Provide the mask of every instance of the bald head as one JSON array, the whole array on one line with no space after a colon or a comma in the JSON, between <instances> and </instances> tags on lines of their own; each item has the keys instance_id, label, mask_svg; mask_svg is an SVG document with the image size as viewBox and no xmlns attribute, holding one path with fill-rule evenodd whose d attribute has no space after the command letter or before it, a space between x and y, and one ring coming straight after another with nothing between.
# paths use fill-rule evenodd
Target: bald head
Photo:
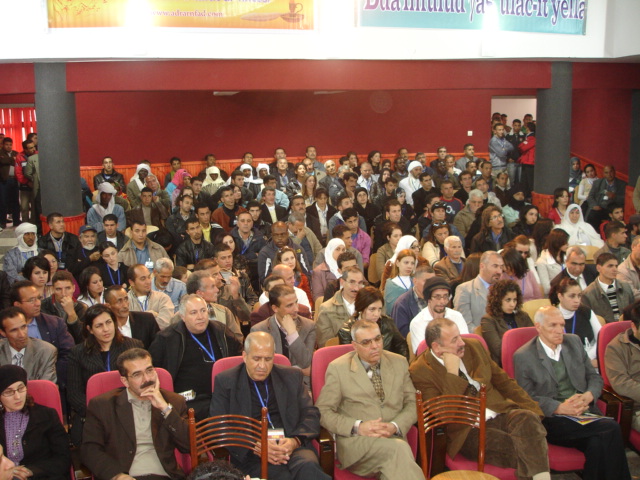
<instances>
[{"instance_id":1,"label":"bald head","mask_svg":"<svg viewBox=\"0 0 640 480\"><path fill-rule=\"evenodd\" d=\"M272 274L277 275L281 277L285 280L285 284L293 287L295 280L295 274L293 269L288 266L283 264L279 264L272 269Z\"/></svg>"}]
</instances>

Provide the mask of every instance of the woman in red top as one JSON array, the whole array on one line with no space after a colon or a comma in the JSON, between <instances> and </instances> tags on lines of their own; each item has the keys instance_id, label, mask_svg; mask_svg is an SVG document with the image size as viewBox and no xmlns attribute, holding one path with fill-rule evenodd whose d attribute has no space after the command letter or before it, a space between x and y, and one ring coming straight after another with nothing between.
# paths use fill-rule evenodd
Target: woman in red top
<instances>
[{"instance_id":1,"label":"woman in red top","mask_svg":"<svg viewBox=\"0 0 640 480\"><path fill-rule=\"evenodd\" d=\"M560 224L566 212L566 210L570 202L570 194L566 188L561 187L554 190L554 201L551 209L548 215L549 219L553 220L556 225Z\"/></svg>"}]
</instances>

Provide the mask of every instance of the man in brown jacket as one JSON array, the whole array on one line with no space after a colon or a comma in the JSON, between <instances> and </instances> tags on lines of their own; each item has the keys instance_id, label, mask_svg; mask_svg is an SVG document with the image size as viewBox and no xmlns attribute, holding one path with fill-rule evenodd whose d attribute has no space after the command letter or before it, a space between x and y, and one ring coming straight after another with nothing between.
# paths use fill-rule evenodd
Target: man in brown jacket
<instances>
[{"instance_id":1,"label":"man in brown jacket","mask_svg":"<svg viewBox=\"0 0 640 480\"><path fill-rule=\"evenodd\" d=\"M475 395L482 384L486 385L487 404L486 417L486 463L505 468L515 468L518 478L550 479L546 431L541 422L542 412L538 405L522 388L491 360L488 353L477 340L462 338L455 323L450 320L444 318L431 321L426 328L425 339L429 349L414 361L410 367L410 374L415 387L421 391L426 400L441 395ZM447 428L447 453L452 458L459 453L468 458L476 459L478 446L478 430L467 426L452 425Z\"/></svg>"}]
</instances>

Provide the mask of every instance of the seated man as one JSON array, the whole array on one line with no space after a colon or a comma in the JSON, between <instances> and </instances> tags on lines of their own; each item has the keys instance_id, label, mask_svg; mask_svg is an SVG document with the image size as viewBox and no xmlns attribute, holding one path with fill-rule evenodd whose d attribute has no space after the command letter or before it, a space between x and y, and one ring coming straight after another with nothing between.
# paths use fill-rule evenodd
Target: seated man
<instances>
[{"instance_id":1,"label":"seated man","mask_svg":"<svg viewBox=\"0 0 640 480\"><path fill-rule=\"evenodd\" d=\"M104 182L112 180L117 183L123 188L126 184L123 175L115 170L113 160L111 157L104 157L102 164L103 168L98 174L94 176L93 181L94 190L97 190L99 185Z\"/></svg>"},{"instance_id":2,"label":"seated man","mask_svg":"<svg viewBox=\"0 0 640 480\"><path fill-rule=\"evenodd\" d=\"M416 359L410 367L411 378L416 388L421 391L425 400L441 395L466 395L477 396L481 384L486 385L486 430L485 459L486 463L505 468L515 468L518 478L549 479L548 448L545 438L545 431L540 421L541 411L535 401L492 361L486 349L476 339L463 339L455 323L445 318L439 318L428 324L425 333L426 342L429 349ZM476 460L478 450L478 430L467 426L449 425L447 429L447 454L452 458L460 453L467 458Z\"/></svg>"},{"instance_id":3,"label":"seated man","mask_svg":"<svg viewBox=\"0 0 640 480\"><path fill-rule=\"evenodd\" d=\"M285 284L291 286L295 291L299 304L304 306L311 310L311 306L307 294L301 289L295 286L295 271L290 267L284 264L280 264L273 268L272 274L280 277L284 279ZM267 292L263 292L259 298L259 303L263 305L269 301Z\"/></svg>"},{"instance_id":4,"label":"seated man","mask_svg":"<svg viewBox=\"0 0 640 480\"><path fill-rule=\"evenodd\" d=\"M255 292L259 291L260 284L258 280L258 255L260 251L267 243L267 239L264 234L259 228L255 228L253 218L251 212L252 208L255 209L255 205L248 205L249 212L243 212L237 215L237 226L230 232L233 238L236 246L236 251L240 252L240 255L244 257L248 265L249 276L252 281L252 285Z\"/></svg>"},{"instance_id":5,"label":"seated man","mask_svg":"<svg viewBox=\"0 0 640 480\"><path fill-rule=\"evenodd\" d=\"M342 215L343 212L348 209L353 208L354 200L345 192L338 196L336 203L337 213L328 219L327 225L328 235L327 241L332 238L334 227L345 223L345 220ZM358 217L358 225L361 230L366 231L366 223L364 217Z\"/></svg>"},{"instance_id":6,"label":"seated man","mask_svg":"<svg viewBox=\"0 0 640 480\"><path fill-rule=\"evenodd\" d=\"M29 380L41 379L57 382L56 365L57 349L48 342L35 338L29 338L25 313L19 307L10 307L0 311L0 332L4 338L0 339L0 365L11 364L19 366L26 370Z\"/></svg>"},{"instance_id":7,"label":"seated man","mask_svg":"<svg viewBox=\"0 0 640 480\"><path fill-rule=\"evenodd\" d=\"M331 478L321 470L315 450L311 443L312 439L317 438L320 430L319 411L313 404L299 369L274 364L273 359L275 351L274 339L267 332L252 332L246 339L242 355L244 363L218 374L215 379L215 394L210 403L209 416L226 414L247 415L257 419L261 419L261 407L266 406L269 410L270 428L282 429L285 438L278 441L269 439L269 455L268 478L273 479L314 480L327 480ZM229 448L232 461L244 474L256 477L260 474L260 457L247 449Z\"/></svg>"},{"instance_id":8,"label":"seated man","mask_svg":"<svg viewBox=\"0 0 640 480\"><path fill-rule=\"evenodd\" d=\"M582 301L582 305L593 310L594 313L603 317L607 323L618 321L621 313L626 307L634 302L634 297L632 289L630 285L624 282L616 280L618 269L618 261L612 253L602 253L598 258L596 262L596 268L598 272L598 277L583 292Z\"/></svg>"},{"instance_id":9,"label":"seated man","mask_svg":"<svg viewBox=\"0 0 640 480\"><path fill-rule=\"evenodd\" d=\"M358 262L355 254L347 248L348 249L339 255L336 261L338 268L338 272L341 274L347 267L356 266L362 270L361 266ZM324 299L331 299L340 289L340 278L337 278L328 282L323 293ZM344 225L339 225L333 229L348 228ZM346 241L344 245L348 245ZM340 236L336 237L340 239ZM349 236L348 232L346 235Z\"/></svg>"},{"instance_id":10,"label":"seated man","mask_svg":"<svg viewBox=\"0 0 640 480\"><path fill-rule=\"evenodd\" d=\"M198 218L194 217L190 217L185 221L187 238L177 247L175 254L176 265L185 267L192 272L194 267L200 259L213 257L214 251L214 246L203 238L203 232Z\"/></svg>"},{"instance_id":11,"label":"seated man","mask_svg":"<svg viewBox=\"0 0 640 480\"><path fill-rule=\"evenodd\" d=\"M500 254L494 251L485 251L480 259L479 274L472 280L462 283L457 287L454 300L454 310L460 313L467 323L469 332L473 332L476 327L480 325L481 318L485 315L488 290L491 286L502 278L504 267L504 262Z\"/></svg>"},{"instance_id":12,"label":"seated man","mask_svg":"<svg viewBox=\"0 0 640 480\"><path fill-rule=\"evenodd\" d=\"M225 283L229 285L233 284L239 286L238 304L242 306L240 310L247 312L246 319L248 322L248 314L258 300L258 297L253 289L251 282L247 273L233 268L233 249L228 245L220 243L215 246L213 256L220 268L221 275L225 279ZM231 297L226 288L221 296L226 299ZM240 317L246 316L241 313ZM245 317L240 320L245 321Z\"/></svg>"},{"instance_id":13,"label":"seated man","mask_svg":"<svg viewBox=\"0 0 640 480\"><path fill-rule=\"evenodd\" d=\"M81 343L84 339L82 330L83 328L83 317L87 309L87 305L82 302L74 301L73 294L74 294L75 284L73 276L68 271L57 271L52 277L53 295L43 300L41 304L42 317L44 318L44 314L61 318L64 322L75 343Z\"/></svg>"},{"instance_id":14,"label":"seated man","mask_svg":"<svg viewBox=\"0 0 640 480\"><path fill-rule=\"evenodd\" d=\"M126 212L126 226L131 227L134 221L140 222L160 228L164 227L164 220L169 216L169 212L165 206L160 200L158 196L154 196L153 190L149 187L145 187L141 190L140 205Z\"/></svg>"},{"instance_id":15,"label":"seated man","mask_svg":"<svg viewBox=\"0 0 640 480\"><path fill-rule=\"evenodd\" d=\"M102 218L103 229L98 233L97 240L98 245L106 241L111 241L119 252L121 250L129 239L123 232L118 229L119 226L118 219L114 214L107 214Z\"/></svg>"},{"instance_id":16,"label":"seated man","mask_svg":"<svg viewBox=\"0 0 640 480\"><path fill-rule=\"evenodd\" d=\"M195 410L197 421L207 417L212 394L211 373L214 362L219 358L241 355L242 345L231 331L221 323L209 319L207 302L197 294L188 294L182 297L179 310L181 321L172 325L159 333L149 348L155 366L167 369L174 379L174 390L189 398L187 406Z\"/></svg>"},{"instance_id":17,"label":"seated man","mask_svg":"<svg viewBox=\"0 0 640 480\"><path fill-rule=\"evenodd\" d=\"M627 283L632 289L635 300L640 300L640 274L637 272L640 272L640 234L632 240L631 247L631 252L627 258L619 265L617 278L621 281Z\"/></svg>"},{"instance_id":18,"label":"seated man","mask_svg":"<svg viewBox=\"0 0 640 480\"><path fill-rule=\"evenodd\" d=\"M104 302L108 305L115 315L117 320L117 326L123 336L140 340L145 348L148 348L159 331L158 325L152 313L144 312L132 312L129 308L129 301L127 291L120 285L115 285L106 289L104 293Z\"/></svg>"},{"instance_id":19,"label":"seated man","mask_svg":"<svg viewBox=\"0 0 640 480\"><path fill-rule=\"evenodd\" d=\"M604 418L582 425L564 416L578 416L584 413L601 414L595 403L603 388L603 380L593 367L578 336L564 333L565 321L562 314L556 307L548 306L539 309L533 318L539 335L523 345L514 355L515 377L518 383L540 406L544 415L542 422L546 429L548 443L580 449L586 457L583 473L583 480L622 480L631 479L619 424L612 419Z\"/></svg>"},{"instance_id":20,"label":"seated man","mask_svg":"<svg viewBox=\"0 0 640 480\"><path fill-rule=\"evenodd\" d=\"M294 243L289 237L288 232L288 226L285 222L279 221L272 225L272 240L267 243L260 251L258 255L258 270L259 278L261 282L270 274L277 254L284 246L288 246L292 248L296 254L297 259L300 264L304 274L310 273L310 267L309 262L302 248Z\"/></svg>"},{"instance_id":21,"label":"seated man","mask_svg":"<svg viewBox=\"0 0 640 480\"><path fill-rule=\"evenodd\" d=\"M623 262L628 257L631 252L626 246L627 238L626 226L622 222L616 221L612 221L607 223L604 229L605 237L605 243L593 256L596 262L599 255L606 252L611 253L615 256L619 264Z\"/></svg>"},{"instance_id":22,"label":"seated man","mask_svg":"<svg viewBox=\"0 0 640 480\"><path fill-rule=\"evenodd\" d=\"M307 215L307 208L304 197L301 195L296 195L291 198L290 207L291 214L298 213L302 215L303 223L305 227L305 231L311 231L319 242L321 242L322 238L320 222L318 216L311 215ZM316 198L317 196L317 190L316 192Z\"/></svg>"},{"instance_id":23,"label":"seated man","mask_svg":"<svg viewBox=\"0 0 640 480\"><path fill-rule=\"evenodd\" d=\"M597 272L594 265L586 265L586 252L579 245L575 245L568 248L565 254L565 268L555 277L550 282L551 286L557 285L562 279L568 277L574 279L579 283L582 290L585 290L597 277Z\"/></svg>"},{"instance_id":24,"label":"seated man","mask_svg":"<svg viewBox=\"0 0 640 480\"><path fill-rule=\"evenodd\" d=\"M174 306L170 298L166 293L151 290L152 278L148 268L139 264L129 267L127 274L130 290L128 294L130 311L139 312L148 312L153 314L161 330L165 328L169 325L174 313Z\"/></svg>"},{"instance_id":25,"label":"seated man","mask_svg":"<svg viewBox=\"0 0 640 480\"><path fill-rule=\"evenodd\" d=\"M394 304L391 316L395 321L397 327L400 332L405 338L409 332L411 320L427 307L427 303L423 296L423 290L426 281L435 276L433 269L428 265L424 264L417 267L413 277L413 288L399 296Z\"/></svg>"},{"instance_id":26,"label":"seated man","mask_svg":"<svg viewBox=\"0 0 640 480\"><path fill-rule=\"evenodd\" d=\"M22 275L22 270L26 261L33 256L37 256L40 250L36 244L37 227L31 223L23 222L14 231L17 241L17 245L5 253L3 260L3 270L8 276L9 282L12 283L25 279Z\"/></svg>"},{"instance_id":27,"label":"seated man","mask_svg":"<svg viewBox=\"0 0 640 480\"><path fill-rule=\"evenodd\" d=\"M152 286L152 290L162 292L169 296L174 306L174 313L176 313L179 305L180 299L186 292L186 284L179 279L173 278L174 264L169 258L161 258L156 261L154 265L154 270Z\"/></svg>"},{"instance_id":28,"label":"seated man","mask_svg":"<svg viewBox=\"0 0 640 480\"><path fill-rule=\"evenodd\" d=\"M81 453L82 462L89 467L95 477L100 479L131 480L135 478L162 479L184 479L184 474L176 460L174 449L178 448L183 454L190 451L186 404L184 398L170 391L162 389L149 352L139 348L132 348L119 355L117 363L121 381L125 388L118 388L90 400L87 410Z\"/></svg>"},{"instance_id":29,"label":"seated man","mask_svg":"<svg viewBox=\"0 0 640 480\"><path fill-rule=\"evenodd\" d=\"M410 381L407 360L399 355L383 350L380 329L376 323L359 320L353 326L351 332L354 350L338 358L329 364L325 377L325 384L316 403L321 413L321 425L336 436L338 458L342 468L361 476L378 476L382 479L424 479L422 471L415 461L405 436L416 420L415 388Z\"/></svg>"},{"instance_id":30,"label":"seated man","mask_svg":"<svg viewBox=\"0 0 640 480\"><path fill-rule=\"evenodd\" d=\"M295 244L301 246L304 251L309 262L311 262L323 247L314 233L310 228L305 226L305 216L301 213L291 213L287 219L287 223L289 231L289 237Z\"/></svg>"},{"instance_id":31,"label":"seated man","mask_svg":"<svg viewBox=\"0 0 640 480\"><path fill-rule=\"evenodd\" d=\"M147 225L134 220L131 230L131 238L118 253L118 260L129 267L140 263L150 269L154 269L154 262L161 258L169 258L165 249L159 244L152 241L147 238Z\"/></svg>"},{"instance_id":32,"label":"seated man","mask_svg":"<svg viewBox=\"0 0 640 480\"><path fill-rule=\"evenodd\" d=\"M318 347L324 347L327 341L336 336L343 325L355 311L355 299L359 290L365 286L365 279L361 270L356 267L344 268L340 281L341 285L341 290L336 293L334 297L325 301L320 307L320 312L316 324L316 334Z\"/></svg>"},{"instance_id":33,"label":"seated man","mask_svg":"<svg viewBox=\"0 0 640 480\"><path fill-rule=\"evenodd\" d=\"M99 197L98 202L93 205L87 212L86 222L94 228L99 233L103 228L103 219L105 215L110 214L116 215L118 219L118 227L122 232L126 227L126 219L123 207L115 203L115 197L118 191L108 182L103 182L98 187Z\"/></svg>"},{"instance_id":34,"label":"seated man","mask_svg":"<svg viewBox=\"0 0 640 480\"><path fill-rule=\"evenodd\" d=\"M250 318L250 323L252 327L257 324L270 317L274 314L271 304L268 301L262 305L256 310L252 311ZM283 277L275 274L271 274L265 279L264 284L263 294L268 299L270 290L277 285L285 285L286 283ZM307 306L300 304L298 299L298 307L297 314L308 319L312 319L313 317L311 311ZM294 291L298 298L298 294L294 286ZM302 291L302 293L306 298L306 294Z\"/></svg>"},{"instance_id":35,"label":"seated man","mask_svg":"<svg viewBox=\"0 0 640 480\"><path fill-rule=\"evenodd\" d=\"M237 225L237 215L242 212L246 211L242 206L236 205L232 186L225 186L219 189L220 198L223 204L211 213L211 221L219 225L228 233Z\"/></svg>"},{"instance_id":36,"label":"seated man","mask_svg":"<svg viewBox=\"0 0 640 480\"><path fill-rule=\"evenodd\" d=\"M298 303L295 292L290 285L275 285L269 292L269 302L274 312L272 316L252 327L250 332L267 332L274 338L275 352L289 358L291 365L302 370L306 383L309 379L311 360L315 349L316 341L315 325L313 321L298 315Z\"/></svg>"},{"instance_id":37,"label":"seated man","mask_svg":"<svg viewBox=\"0 0 640 480\"><path fill-rule=\"evenodd\" d=\"M173 245L176 246L180 244L187 236L186 231L186 221L193 216L192 208L193 206L193 197L189 195L180 195L177 200L178 208L176 212L168 216L165 222L166 229L170 232L173 238Z\"/></svg>"},{"instance_id":38,"label":"seated man","mask_svg":"<svg viewBox=\"0 0 640 480\"><path fill-rule=\"evenodd\" d=\"M368 268L371 250L371 238L363 229L359 227L359 220L360 216L355 208L347 208L342 213L345 224L350 230L351 236L351 247L362 254L363 263L365 269Z\"/></svg>"},{"instance_id":39,"label":"seated man","mask_svg":"<svg viewBox=\"0 0 640 480\"><path fill-rule=\"evenodd\" d=\"M79 230L79 237L81 245L81 248L76 251L76 257L69 257L69 262L66 268L79 280L80 273L94 262L100 260L100 252L97 243L97 230L91 225L82 225Z\"/></svg>"},{"instance_id":40,"label":"seated man","mask_svg":"<svg viewBox=\"0 0 640 480\"><path fill-rule=\"evenodd\" d=\"M66 232L66 226L62 214L55 212L51 212L47 217L47 222L50 229L49 233L40 237L37 242L38 248L54 252L58 258L58 269L63 270L68 269L70 264L77 258L82 247L78 238L75 234Z\"/></svg>"},{"instance_id":41,"label":"seated man","mask_svg":"<svg viewBox=\"0 0 640 480\"><path fill-rule=\"evenodd\" d=\"M261 191L256 197L256 201L260 202L266 189L274 189L274 200L268 203L266 198L264 203L271 205L275 202L275 206L276 205L283 208L285 213L281 215L285 215L290 205L289 197L282 191L276 188L276 177L272 175L267 175L263 177L263 187ZM273 223L270 219L265 219L265 223ZM278 212L277 208L275 211Z\"/></svg>"}]
</instances>

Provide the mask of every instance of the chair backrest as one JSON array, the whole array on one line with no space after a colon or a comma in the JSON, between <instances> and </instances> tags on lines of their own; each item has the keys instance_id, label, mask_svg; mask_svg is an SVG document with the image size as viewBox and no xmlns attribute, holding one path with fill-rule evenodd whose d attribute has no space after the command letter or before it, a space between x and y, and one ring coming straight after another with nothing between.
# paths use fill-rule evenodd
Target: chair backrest
<instances>
[{"instance_id":1,"label":"chair backrest","mask_svg":"<svg viewBox=\"0 0 640 480\"><path fill-rule=\"evenodd\" d=\"M485 416L486 398L486 385L481 385L478 397L459 395L444 395L435 397L423 402L421 391L416 391L416 402L418 422L418 433L420 458L425 478L430 479L429 459L427 453L427 435L434 429L450 424L459 424L479 428L478 445L478 471L483 473L484 467L486 428Z\"/></svg>"},{"instance_id":2,"label":"chair backrest","mask_svg":"<svg viewBox=\"0 0 640 480\"><path fill-rule=\"evenodd\" d=\"M381 273L377 271L377 253L373 253L370 257L368 271L368 281L373 284L379 282Z\"/></svg>"},{"instance_id":3,"label":"chair backrest","mask_svg":"<svg viewBox=\"0 0 640 480\"><path fill-rule=\"evenodd\" d=\"M540 299L530 300L524 303L522 307L522 311L526 312L533 322L535 314L540 307L551 305L550 299L546 298Z\"/></svg>"},{"instance_id":4,"label":"chair backrest","mask_svg":"<svg viewBox=\"0 0 640 480\"><path fill-rule=\"evenodd\" d=\"M502 367L509 376L513 378L514 376L514 366L513 357L516 350L538 334L535 327L522 327L509 330L505 333L502 339L502 346L501 353Z\"/></svg>"},{"instance_id":5,"label":"chair backrest","mask_svg":"<svg viewBox=\"0 0 640 480\"><path fill-rule=\"evenodd\" d=\"M119 371L115 370L113 371L97 373L90 377L87 383L86 394L87 405L91 399L96 396L117 388L124 387L120 379ZM169 391L173 391L173 380L170 374L167 370L160 368L156 368L156 372L160 382L160 387Z\"/></svg>"},{"instance_id":6,"label":"chair backrest","mask_svg":"<svg viewBox=\"0 0 640 480\"><path fill-rule=\"evenodd\" d=\"M474 339L479 341L485 349L486 350L488 351L488 346L485 340L481 335L474 333L468 333L466 334L461 334L461 337L466 338Z\"/></svg>"},{"instance_id":7,"label":"chair backrest","mask_svg":"<svg viewBox=\"0 0 640 480\"><path fill-rule=\"evenodd\" d=\"M65 424L63 415L60 395L58 387L56 384L48 380L29 380L27 384L28 393L33 397L35 403L51 408L57 411L59 417L62 424Z\"/></svg>"},{"instance_id":8,"label":"chair backrest","mask_svg":"<svg viewBox=\"0 0 640 480\"><path fill-rule=\"evenodd\" d=\"M408 346L409 354L409 362L410 364L415 360L416 356L413 349L411 339L411 334L412 333L408 332L406 338L406 342Z\"/></svg>"},{"instance_id":9,"label":"chair backrest","mask_svg":"<svg viewBox=\"0 0 640 480\"><path fill-rule=\"evenodd\" d=\"M196 423L194 409L189 409L188 416L191 463L192 468L197 467L201 456L206 455L209 460L213 451L221 448L236 447L245 448L251 451L255 449L257 442L261 442L261 479L268 479L268 409L263 406L260 420L240 415L224 415L209 417Z\"/></svg>"},{"instance_id":10,"label":"chair backrest","mask_svg":"<svg viewBox=\"0 0 640 480\"><path fill-rule=\"evenodd\" d=\"M321 296L316 299L314 307L313 318L314 322L316 322L319 315L320 306L321 306L324 301L324 296Z\"/></svg>"},{"instance_id":11,"label":"chair backrest","mask_svg":"<svg viewBox=\"0 0 640 480\"><path fill-rule=\"evenodd\" d=\"M416 356L418 356L420 355L428 349L427 345L425 340L422 340L419 344L416 351Z\"/></svg>"},{"instance_id":12,"label":"chair backrest","mask_svg":"<svg viewBox=\"0 0 640 480\"><path fill-rule=\"evenodd\" d=\"M603 316L599 316L601 315L596 315L596 317L599 322L601 326L603 326L607 323Z\"/></svg>"},{"instance_id":13,"label":"chair backrest","mask_svg":"<svg viewBox=\"0 0 640 480\"><path fill-rule=\"evenodd\" d=\"M325 374L327 367L330 362L343 355L352 351L353 351L353 344L346 344L344 345L326 346L315 351L313 357L311 367L311 379L313 399L315 404L325 382Z\"/></svg>"},{"instance_id":14,"label":"chair backrest","mask_svg":"<svg viewBox=\"0 0 640 480\"><path fill-rule=\"evenodd\" d=\"M580 245L580 248L584 250L586 254L586 257L585 262L591 264L595 263L594 258L594 256L595 252L599 250L599 247L591 245Z\"/></svg>"},{"instance_id":15,"label":"chair backrest","mask_svg":"<svg viewBox=\"0 0 640 480\"><path fill-rule=\"evenodd\" d=\"M619 322L614 322L603 325L598 334L597 347L597 353L599 368L599 372L603 379L605 386L610 386L604 362L605 358L605 354L607 346L618 334L623 332L631 327L631 321L621 321Z\"/></svg>"},{"instance_id":16,"label":"chair backrest","mask_svg":"<svg viewBox=\"0 0 640 480\"><path fill-rule=\"evenodd\" d=\"M211 375L212 375L211 381L212 383L212 392L213 392L215 380L216 375L226 370L234 367L244 362L242 356L232 356L228 357L222 358L216 361L213 366ZM287 366L292 366L289 360L286 356L279 354L274 354L274 364L277 364Z\"/></svg>"},{"instance_id":17,"label":"chair backrest","mask_svg":"<svg viewBox=\"0 0 640 480\"><path fill-rule=\"evenodd\" d=\"M331 346L335 346L340 345L340 340L338 336L336 336L327 340L326 344L325 342L325 347Z\"/></svg>"}]
</instances>

